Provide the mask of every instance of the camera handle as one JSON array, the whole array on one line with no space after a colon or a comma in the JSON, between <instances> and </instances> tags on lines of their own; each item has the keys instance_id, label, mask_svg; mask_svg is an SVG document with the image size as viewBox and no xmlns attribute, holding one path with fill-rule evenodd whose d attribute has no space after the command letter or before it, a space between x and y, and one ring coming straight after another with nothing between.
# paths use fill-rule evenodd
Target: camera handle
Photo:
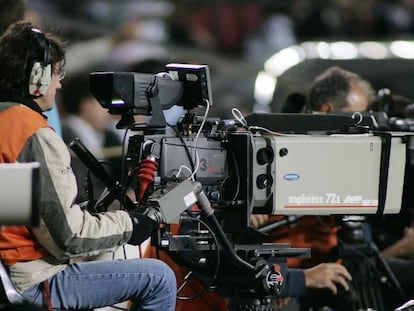
<instances>
[{"instance_id":1,"label":"camera handle","mask_svg":"<svg viewBox=\"0 0 414 311\"><path fill-rule=\"evenodd\" d=\"M221 245L230 257L234 264L238 266L241 269L249 273L254 273L254 277L261 282L264 292L269 295L279 294L282 290L285 283L284 281L286 272L286 269L279 264L263 262L255 266L239 257L230 243L218 221L214 214L214 211L208 198L204 191L200 182L193 182L194 193L196 194L199 208L203 211L209 222Z\"/></svg>"},{"instance_id":2,"label":"camera handle","mask_svg":"<svg viewBox=\"0 0 414 311\"><path fill-rule=\"evenodd\" d=\"M126 209L130 210L131 209L136 208L136 204L126 195L123 195L124 192L121 183L108 174L103 165L99 161L86 147L80 140L79 138L75 138L72 142L69 143L69 146L75 154L85 165L105 186L108 190L103 198L96 204L95 209L99 212L106 211L108 207L111 203L117 199L125 205Z\"/></svg>"},{"instance_id":3,"label":"camera handle","mask_svg":"<svg viewBox=\"0 0 414 311\"><path fill-rule=\"evenodd\" d=\"M221 245L228 254L232 260L239 268L252 272L256 270L254 266L249 263L245 261L237 255L229 241L226 236L217 219L214 214L214 211L209 200L202 187L201 183L197 182L193 182L194 193L197 195L198 205L205 215L209 221Z\"/></svg>"},{"instance_id":4,"label":"camera handle","mask_svg":"<svg viewBox=\"0 0 414 311\"><path fill-rule=\"evenodd\" d=\"M181 213L196 203L205 217L211 228L212 233L216 236L219 245L234 266L238 268L238 273L251 277L260 293L267 296L280 294L284 288L286 276L288 273L284 264L272 262L268 262L265 260L257 260L254 265L239 256L220 225L215 215L209 199L204 191L200 182L194 182L186 179L178 184L174 183L164 189L154 192L148 199L148 204L144 213L155 221L168 224L175 223L179 220ZM261 257L259 251L257 257Z\"/></svg>"},{"instance_id":5,"label":"camera handle","mask_svg":"<svg viewBox=\"0 0 414 311\"><path fill-rule=\"evenodd\" d=\"M260 229L257 229L259 232L266 233L284 226L289 226L296 225L297 221L301 218L305 216L306 215L289 215L284 218L280 220L269 224L259 228Z\"/></svg>"}]
</instances>

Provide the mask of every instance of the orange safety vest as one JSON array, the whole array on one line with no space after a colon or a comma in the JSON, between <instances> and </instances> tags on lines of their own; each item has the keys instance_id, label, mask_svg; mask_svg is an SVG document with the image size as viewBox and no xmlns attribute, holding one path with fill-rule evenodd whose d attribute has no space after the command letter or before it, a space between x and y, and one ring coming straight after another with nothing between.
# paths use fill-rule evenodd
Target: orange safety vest
<instances>
[{"instance_id":1,"label":"orange safety vest","mask_svg":"<svg viewBox=\"0 0 414 311\"><path fill-rule=\"evenodd\" d=\"M40 128L49 127L47 120L38 113L27 107L22 105L17 105L0 112L0 163L15 163L18 157L28 139ZM41 258L48 254L47 250L42 247L36 240L35 236L29 228L22 226L3 226L0 231L0 257L4 264L9 266L21 261L28 261Z\"/></svg>"}]
</instances>

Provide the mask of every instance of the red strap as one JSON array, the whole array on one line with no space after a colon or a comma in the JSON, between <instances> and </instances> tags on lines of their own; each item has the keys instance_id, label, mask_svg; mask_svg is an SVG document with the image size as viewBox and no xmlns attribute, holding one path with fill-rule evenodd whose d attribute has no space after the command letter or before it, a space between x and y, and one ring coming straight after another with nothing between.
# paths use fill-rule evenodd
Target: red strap
<instances>
[{"instance_id":1,"label":"red strap","mask_svg":"<svg viewBox=\"0 0 414 311\"><path fill-rule=\"evenodd\" d=\"M47 310L49 311L53 311L52 303L51 302L50 291L48 279L43 282L43 293L44 301L47 307Z\"/></svg>"}]
</instances>

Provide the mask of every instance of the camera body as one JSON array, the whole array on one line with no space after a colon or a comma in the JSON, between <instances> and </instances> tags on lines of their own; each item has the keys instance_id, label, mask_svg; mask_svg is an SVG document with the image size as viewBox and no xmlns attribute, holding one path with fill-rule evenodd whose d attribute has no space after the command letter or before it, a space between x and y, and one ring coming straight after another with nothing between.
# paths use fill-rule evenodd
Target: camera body
<instances>
[{"instance_id":1,"label":"camera body","mask_svg":"<svg viewBox=\"0 0 414 311\"><path fill-rule=\"evenodd\" d=\"M388 132L374 132L359 126L352 117L333 115L297 115L265 114L249 118L245 121L198 118L192 109L202 105L208 107L211 103L208 69L205 65L174 64L166 67L171 73L148 75L136 73L90 73L91 92L109 113L122 115L121 125L139 133L130 137L125 159L129 183L123 186L134 188L141 211L164 226L151 241L160 249L164 250L179 264L193 271L197 278L208 287L226 296L242 293L256 297L285 295L286 259L290 257L310 257L309 249L291 248L285 244L265 243L266 234L253 227L250 220L253 214L282 215L377 214L398 213L401 205L406 161L406 137ZM174 127L176 135L165 135L166 124L162 111L175 104L182 106L188 111ZM143 125L135 125L130 117L136 114L150 115L150 121ZM172 229L175 224L181 225L178 233Z\"/></svg>"},{"instance_id":2,"label":"camera body","mask_svg":"<svg viewBox=\"0 0 414 311\"><path fill-rule=\"evenodd\" d=\"M202 184L211 203L216 208L246 204L245 200L249 200L252 213L259 213L271 215L312 215L351 214L376 214L382 203L382 214L396 214L400 210L405 169L406 149L404 137L394 136L390 138L390 147L385 147L383 134L299 135L276 136L269 134L255 134L247 132L221 131L217 133L210 133L209 136L201 135L196 139L195 134L179 138L174 136L146 136L145 138L160 145L159 166L155 187L161 187L166 181L186 179L192 175L192 155L197 152L199 164L196 176L198 181ZM385 183L381 170L383 165L388 165L389 174ZM386 192L386 202L380 202L379 195L383 188ZM383 164L385 153L389 153L387 164Z\"/></svg>"}]
</instances>

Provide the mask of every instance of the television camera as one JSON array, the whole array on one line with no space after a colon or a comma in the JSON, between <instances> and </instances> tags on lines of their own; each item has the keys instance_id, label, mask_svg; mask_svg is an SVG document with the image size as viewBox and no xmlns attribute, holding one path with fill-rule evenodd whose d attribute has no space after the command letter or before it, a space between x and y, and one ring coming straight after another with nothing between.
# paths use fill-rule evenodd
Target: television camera
<instances>
[{"instance_id":1,"label":"television camera","mask_svg":"<svg viewBox=\"0 0 414 311\"><path fill-rule=\"evenodd\" d=\"M209 71L206 65L168 64L165 72L154 75L128 72L95 72L90 74L90 90L101 105L112 114L121 116L117 127L138 132L129 138L128 151L124 158L127 170L125 182L114 181L77 139L69 145L77 155L108 188L107 193L96 206L96 211L103 211L116 198L128 209L137 208L163 226L152 240L160 250L165 250L177 263L193 271L193 275L210 289L224 296L249 299L250 307L263 297L287 295L288 272L285 260L290 257L309 257L309 249L293 248L285 244L264 243L267 233L252 227L250 220L251 214L286 215L329 215L364 214L379 215L399 212L402 198L406 158L405 136L384 132L375 132L359 126L352 117L340 115L268 114L254 114L229 120L197 116L194 108L205 107L206 113L212 102ZM183 106L187 112L173 128L175 135L165 135L166 124L163 111L174 105ZM125 195L125 188L134 188L137 202ZM149 121L143 124L135 122L135 115L149 116ZM180 224L179 233L171 229L174 224Z\"/></svg>"}]
</instances>

